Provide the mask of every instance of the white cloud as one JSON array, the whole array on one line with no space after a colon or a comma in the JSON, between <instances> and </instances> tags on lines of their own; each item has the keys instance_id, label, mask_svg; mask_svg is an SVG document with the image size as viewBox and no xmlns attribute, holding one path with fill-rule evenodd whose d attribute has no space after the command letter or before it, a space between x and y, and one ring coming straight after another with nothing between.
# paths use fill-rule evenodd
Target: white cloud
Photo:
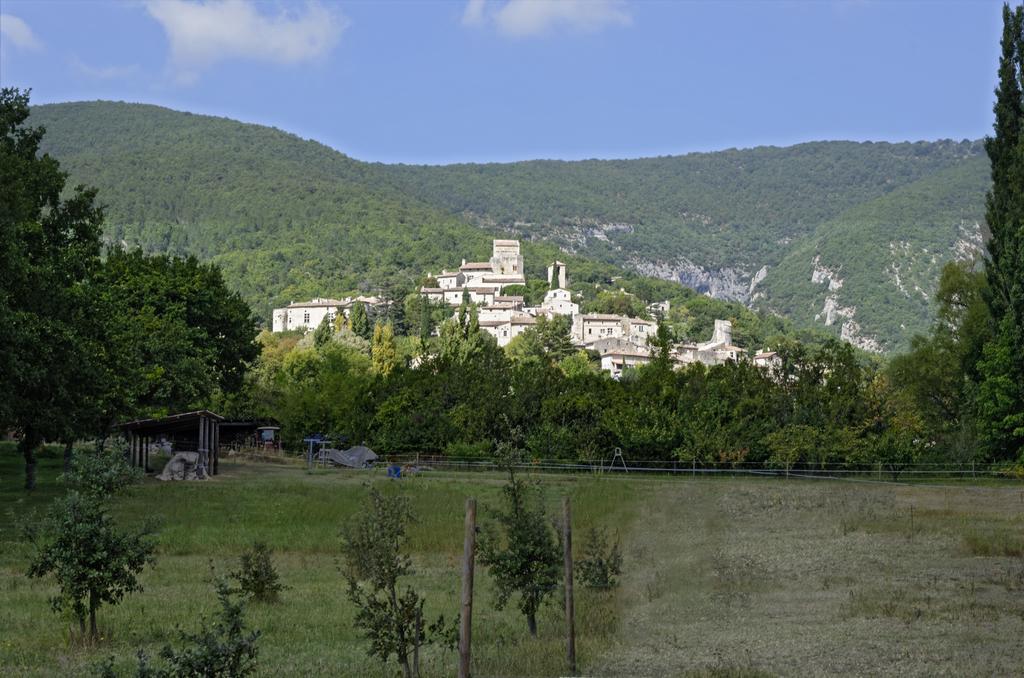
<instances>
[{"instance_id":1,"label":"white cloud","mask_svg":"<svg viewBox=\"0 0 1024 678\"><path fill-rule=\"evenodd\" d=\"M42 44L36 37L27 23L18 17L8 14L0 14L0 39L22 49L33 50L38 50L42 48Z\"/></svg>"},{"instance_id":2,"label":"white cloud","mask_svg":"<svg viewBox=\"0 0 1024 678\"><path fill-rule=\"evenodd\" d=\"M247 59L284 64L293 64L322 57L332 49L349 22L341 13L333 12L316 2L309 2L302 12L280 12L274 16L259 13L254 2L247 0L150 0L145 4L151 16L161 23L170 41L171 51L170 63L179 81L187 84L195 81L202 70L218 62L229 59Z\"/></svg>"},{"instance_id":3,"label":"white cloud","mask_svg":"<svg viewBox=\"0 0 1024 678\"><path fill-rule=\"evenodd\" d=\"M479 25L492 22L499 32L507 36L517 38L544 35L558 29L587 33L597 32L606 28L629 26L632 22L632 16L623 0L508 0L493 11L487 11L484 0L468 0L462 19L463 25Z\"/></svg>"}]
</instances>

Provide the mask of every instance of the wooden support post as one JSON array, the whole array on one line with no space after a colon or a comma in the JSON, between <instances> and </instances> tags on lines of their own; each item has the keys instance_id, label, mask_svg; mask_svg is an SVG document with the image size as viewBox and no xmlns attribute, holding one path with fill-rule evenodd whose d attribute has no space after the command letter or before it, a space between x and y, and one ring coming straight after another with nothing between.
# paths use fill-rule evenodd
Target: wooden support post
<instances>
[{"instance_id":1,"label":"wooden support post","mask_svg":"<svg viewBox=\"0 0 1024 678\"><path fill-rule=\"evenodd\" d=\"M198 461L197 477L203 479L207 477L207 456L208 450L206 442L206 420L205 416L200 415L199 420L199 427L197 443Z\"/></svg>"},{"instance_id":2,"label":"wooden support post","mask_svg":"<svg viewBox=\"0 0 1024 678\"><path fill-rule=\"evenodd\" d=\"M473 585L475 552L476 518L476 500L469 497L466 501L465 519L464 554L462 576L462 589L459 642L459 657L458 678L470 678Z\"/></svg>"},{"instance_id":3,"label":"wooden support post","mask_svg":"<svg viewBox=\"0 0 1024 678\"><path fill-rule=\"evenodd\" d=\"M219 423L215 421L212 422L213 430L213 446L212 444L213 452L213 474L216 475L219 473Z\"/></svg>"},{"instance_id":4,"label":"wooden support post","mask_svg":"<svg viewBox=\"0 0 1024 678\"><path fill-rule=\"evenodd\" d=\"M570 497L563 497L563 532L565 608L567 627L567 656L570 674L576 674L575 634L574 621L573 576L572 535Z\"/></svg>"},{"instance_id":5,"label":"wooden support post","mask_svg":"<svg viewBox=\"0 0 1024 678\"><path fill-rule=\"evenodd\" d=\"M146 436L144 439L144 446L142 466L143 472L145 473L149 471L149 458L150 450L151 436Z\"/></svg>"}]
</instances>

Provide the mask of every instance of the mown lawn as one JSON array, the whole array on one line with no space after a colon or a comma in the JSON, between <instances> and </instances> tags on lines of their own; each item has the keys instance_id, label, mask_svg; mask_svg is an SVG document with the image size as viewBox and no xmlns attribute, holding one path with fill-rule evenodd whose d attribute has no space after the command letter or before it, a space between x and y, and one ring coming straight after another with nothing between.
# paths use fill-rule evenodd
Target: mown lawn
<instances>
[{"instance_id":1,"label":"mown lawn","mask_svg":"<svg viewBox=\"0 0 1024 678\"><path fill-rule=\"evenodd\" d=\"M1019 675L1024 661L1024 490L1019 484L942 487L770 479L681 479L540 475L553 513L562 495L572 495L577 546L590 525L608 526L622 536L627 572L614 595L577 588L577 633L581 671L589 675ZM11 449L0 449L0 675L76 675L110 654L126 672L137 647L154 654L174 637L175 625L191 629L217 606L210 583L210 562L220 573L232 568L239 553L257 539L270 543L287 589L279 605L251 605L247 619L264 633L260 643L260 675L329 675L396 676L367 658L338 571L340 525L357 511L367 483L409 496L418 520L411 533L416 574L411 583L426 594L428 616L457 614L464 499L478 497L481 519L499 501L501 475L430 472L394 483L376 472L307 471L294 466L226 462L221 476L211 482L163 484L150 479L117 504L117 513L126 523L154 516L161 520L157 565L143 575L145 591L101 612L102 645L84 648L69 642L71 624L48 610L52 582L25 579L28 547L15 541L13 518L54 498L60 461L56 452L41 461L40 490L27 500L21 488L21 464ZM474 676L564 675L563 617L559 600L542 610L539 639L531 639L516 608L496 612L488 574L480 568L474 614ZM430 650L424 663L429 676L454 675L454 653Z\"/></svg>"}]
</instances>

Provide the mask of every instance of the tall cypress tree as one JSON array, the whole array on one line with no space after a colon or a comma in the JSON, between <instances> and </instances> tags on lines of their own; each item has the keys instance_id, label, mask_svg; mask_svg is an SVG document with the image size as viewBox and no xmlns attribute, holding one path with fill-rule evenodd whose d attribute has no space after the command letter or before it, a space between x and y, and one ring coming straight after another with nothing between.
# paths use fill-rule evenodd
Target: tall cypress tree
<instances>
[{"instance_id":1,"label":"tall cypress tree","mask_svg":"<svg viewBox=\"0 0 1024 678\"><path fill-rule=\"evenodd\" d=\"M996 90L994 136L986 138L985 147L991 162L992 187L987 196L986 220L991 234L988 244L989 258L987 272L992 295L991 306L998 320L1007 312L1014 313L1019 325L1024 318L1024 272L1021 259L1024 234L1024 92L1024 73L1022 69L1024 46L1024 5L1012 10L1005 4L1003 10L1004 28L999 69L999 84Z\"/></svg>"},{"instance_id":2,"label":"tall cypress tree","mask_svg":"<svg viewBox=\"0 0 1024 678\"><path fill-rule=\"evenodd\" d=\"M985 146L991 162L993 185L987 197L986 218L990 232L986 270L990 291L989 302L995 326L994 338L986 345L979 366L980 382L976 402L980 428L992 454L998 458L1024 457L1024 5L1012 9L1004 4L1003 11L1004 26L999 72L999 83L996 91L994 135L986 139Z\"/></svg>"}]
</instances>

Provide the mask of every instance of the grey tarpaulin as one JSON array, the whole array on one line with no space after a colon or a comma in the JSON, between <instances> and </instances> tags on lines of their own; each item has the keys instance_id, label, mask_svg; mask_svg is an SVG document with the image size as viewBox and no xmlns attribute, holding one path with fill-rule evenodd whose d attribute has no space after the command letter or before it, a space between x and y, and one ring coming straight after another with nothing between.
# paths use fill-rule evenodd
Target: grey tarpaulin
<instances>
[{"instance_id":1,"label":"grey tarpaulin","mask_svg":"<svg viewBox=\"0 0 1024 678\"><path fill-rule=\"evenodd\" d=\"M353 468L365 468L370 466L378 457L372 450L364 446L355 446L343 451L334 449L324 450L324 455L327 460L335 464L341 465Z\"/></svg>"}]
</instances>

